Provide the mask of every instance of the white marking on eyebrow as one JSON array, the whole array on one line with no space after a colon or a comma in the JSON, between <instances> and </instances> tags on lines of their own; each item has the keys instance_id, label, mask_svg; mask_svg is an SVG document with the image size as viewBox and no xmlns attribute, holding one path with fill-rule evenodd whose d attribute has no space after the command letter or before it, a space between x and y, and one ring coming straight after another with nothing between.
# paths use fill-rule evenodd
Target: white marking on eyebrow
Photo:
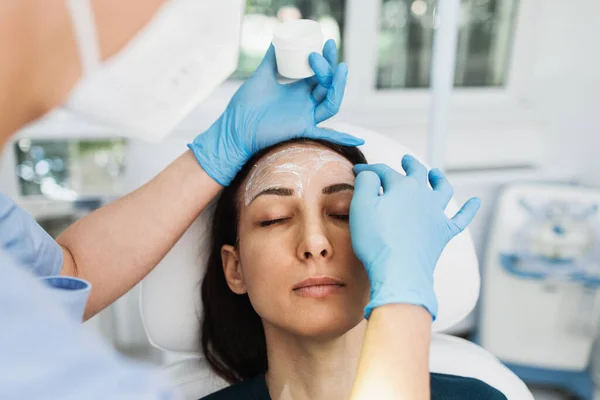
<instances>
[{"instance_id":1,"label":"white marking on eyebrow","mask_svg":"<svg viewBox=\"0 0 600 400\"><path fill-rule=\"evenodd\" d=\"M257 194L267 189L273 185L272 180L273 175L278 174L290 174L294 176L296 180L295 186L297 195L301 198L304 190L304 186L309 187L312 176L324 166L332 162L351 164L349 160L338 154L330 150L316 148L294 147L290 147L268 156L255 164L245 186L245 204L249 205L252 200L257 197ZM300 154L304 154L309 152L317 155L314 157L310 157L306 160L301 161L297 163L291 162L287 162L281 165L273 167L273 171L266 172L264 171L283 158Z\"/></svg>"}]
</instances>

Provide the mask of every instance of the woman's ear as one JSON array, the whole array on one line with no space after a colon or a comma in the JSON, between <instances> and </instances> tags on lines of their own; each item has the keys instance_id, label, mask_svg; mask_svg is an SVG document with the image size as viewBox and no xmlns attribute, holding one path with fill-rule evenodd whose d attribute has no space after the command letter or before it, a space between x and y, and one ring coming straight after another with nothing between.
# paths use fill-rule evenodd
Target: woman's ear
<instances>
[{"instance_id":1,"label":"woman's ear","mask_svg":"<svg viewBox=\"0 0 600 400\"><path fill-rule=\"evenodd\" d=\"M234 246L228 245L223 245L221 249L221 254L222 264L226 281L227 281L229 287L235 294L243 294L247 293L246 287L244 281L238 254L237 250Z\"/></svg>"}]
</instances>

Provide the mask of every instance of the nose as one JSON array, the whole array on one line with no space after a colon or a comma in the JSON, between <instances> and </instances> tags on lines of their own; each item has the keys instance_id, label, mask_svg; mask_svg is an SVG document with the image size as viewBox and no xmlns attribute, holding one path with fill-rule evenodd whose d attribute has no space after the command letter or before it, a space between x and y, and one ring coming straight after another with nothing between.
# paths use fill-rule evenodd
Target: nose
<instances>
[{"instance_id":1,"label":"nose","mask_svg":"<svg viewBox=\"0 0 600 400\"><path fill-rule=\"evenodd\" d=\"M308 221L304 224L304 231L301 237L301 241L298 247L298 257L302 260L306 261L310 260L329 259L333 256L333 249L327 234L326 230L321 221L316 219Z\"/></svg>"}]
</instances>

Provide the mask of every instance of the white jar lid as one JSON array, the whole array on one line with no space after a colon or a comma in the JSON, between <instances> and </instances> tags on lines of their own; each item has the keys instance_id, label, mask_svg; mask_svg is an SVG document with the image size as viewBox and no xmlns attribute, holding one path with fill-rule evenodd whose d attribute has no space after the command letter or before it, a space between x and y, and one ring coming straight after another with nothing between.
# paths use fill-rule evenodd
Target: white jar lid
<instances>
[{"instance_id":1,"label":"white jar lid","mask_svg":"<svg viewBox=\"0 0 600 400\"><path fill-rule=\"evenodd\" d=\"M317 21L305 19L294 20L283 23L276 27L274 31L273 44L276 48L283 50L289 50L310 47L314 46L315 41L322 44L323 36L320 24Z\"/></svg>"}]
</instances>

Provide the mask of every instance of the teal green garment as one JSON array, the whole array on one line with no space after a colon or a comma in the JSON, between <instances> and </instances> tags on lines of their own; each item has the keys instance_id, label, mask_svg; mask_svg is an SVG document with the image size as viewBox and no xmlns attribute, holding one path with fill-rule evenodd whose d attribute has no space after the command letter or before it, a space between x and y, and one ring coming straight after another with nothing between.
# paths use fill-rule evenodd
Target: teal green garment
<instances>
[{"instance_id":1,"label":"teal green garment","mask_svg":"<svg viewBox=\"0 0 600 400\"><path fill-rule=\"evenodd\" d=\"M431 400L507 400L506 396L497 390L485 383L477 379L434 373L430 373L431 396ZM201 399L204 400L234 400L238 399L257 400L270 400L270 397L264 373L250 380L230 386Z\"/></svg>"}]
</instances>

